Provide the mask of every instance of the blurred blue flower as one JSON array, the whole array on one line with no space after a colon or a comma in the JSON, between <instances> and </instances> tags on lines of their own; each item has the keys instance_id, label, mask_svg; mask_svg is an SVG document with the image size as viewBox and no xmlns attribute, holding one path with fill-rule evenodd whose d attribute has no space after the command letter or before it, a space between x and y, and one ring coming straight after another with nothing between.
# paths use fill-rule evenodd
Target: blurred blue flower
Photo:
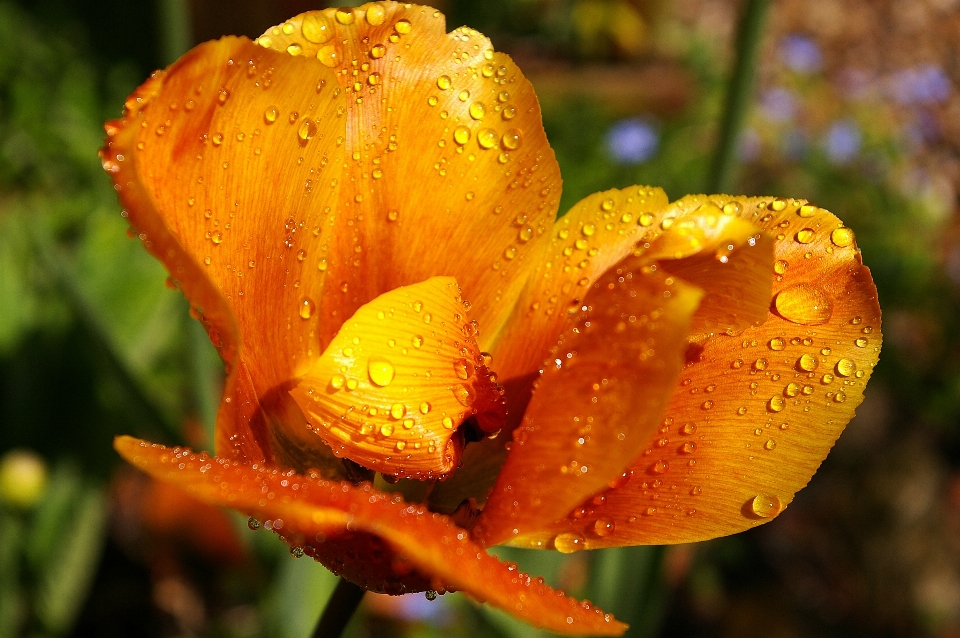
<instances>
[{"instance_id":1,"label":"blurred blue flower","mask_svg":"<svg viewBox=\"0 0 960 638\"><path fill-rule=\"evenodd\" d=\"M639 164L653 157L659 147L659 133L651 123L641 118L636 117L619 120L611 126L606 135L606 146L614 161L621 164Z\"/></svg>"},{"instance_id":2,"label":"blurred blue flower","mask_svg":"<svg viewBox=\"0 0 960 638\"><path fill-rule=\"evenodd\" d=\"M792 34L782 39L780 53L782 59L787 68L795 72L809 74L818 72L822 65L822 56L819 46L809 37L796 34Z\"/></svg>"},{"instance_id":3,"label":"blurred blue flower","mask_svg":"<svg viewBox=\"0 0 960 638\"><path fill-rule=\"evenodd\" d=\"M950 78L942 68L936 65L924 65L924 66L902 69L892 75L889 79L888 89L894 99L901 104L927 104L942 103L948 98L952 88Z\"/></svg>"},{"instance_id":4,"label":"blurred blue flower","mask_svg":"<svg viewBox=\"0 0 960 638\"><path fill-rule=\"evenodd\" d=\"M765 91L762 95L760 101L760 107L761 111L769 120L777 122L785 122L793 119L796 115L799 108L799 103L795 94L791 91L785 88L779 87L775 87Z\"/></svg>"},{"instance_id":5,"label":"blurred blue flower","mask_svg":"<svg viewBox=\"0 0 960 638\"><path fill-rule=\"evenodd\" d=\"M856 156L860 149L862 141L862 132L855 122L848 120L834 122L827 131L824 144L827 156L834 164L843 164L848 162Z\"/></svg>"}]
</instances>

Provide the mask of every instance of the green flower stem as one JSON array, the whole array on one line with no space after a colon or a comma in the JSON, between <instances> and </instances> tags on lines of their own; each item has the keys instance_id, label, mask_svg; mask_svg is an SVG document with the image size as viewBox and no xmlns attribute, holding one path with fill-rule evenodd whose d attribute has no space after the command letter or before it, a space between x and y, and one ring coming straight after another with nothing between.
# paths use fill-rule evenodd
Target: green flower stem
<instances>
[{"instance_id":1,"label":"green flower stem","mask_svg":"<svg viewBox=\"0 0 960 638\"><path fill-rule=\"evenodd\" d=\"M40 223L31 224L31 238L40 265L51 277L63 295L84 332L91 338L98 352L102 354L110 370L135 408L141 415L147 431L142 434L168 442L180 442L182 438L180 427L168 417L143 388L135 373L128 366L124 358L116 349L94 307L88 302L71 270L66 267L57 247L45 229L39 228Z\"/></svg>"},{"instance_id":2,"label":"green flower stem","mask_svg":"<svg viewBox=\"0 0 960 638\"><path fill-rule=\"evenodd\" d=\"M363 598L365 590L346 580L341 578L326 606L313 633L311 638L339 638L355 612Z\"/></svg>"},{"instance_id":3,"label":"green flower stem","mask_svg":"<svg viewBox=\"0 0 960 638\"><path fill-rule=\"evenodd\" d=\"M164 66L171 64L193 46L192 22L188 0L161 0L158 4L161 47Z\"/></svg>"},{"instance_id":4,"label":"green flower stem","mask_svg":"<svg viewBox=\"0 0 960 638\"><path fill-rule=\"evenodd\" d=\"M664 546L635 546L605 549L595 553L590 588L592 599L602 608L631 626L624 638L650 638L658 634L666 608L668 593L663 583L662 567L665 550Z\"/></svg>"},{"instance_id":5,"label":"green flower stem","mask_svg":"<svg viewBox=\"0 0 960 638\"><path fill-rule=\"evenodd\" d=\"M722 193L730 190L737 142L749 105L755 72L757 55L771 0L745 0L736 36L736 56L734 69L728 85L723 115L706 191L710 193Z\"/></svg>"}]
</instances>

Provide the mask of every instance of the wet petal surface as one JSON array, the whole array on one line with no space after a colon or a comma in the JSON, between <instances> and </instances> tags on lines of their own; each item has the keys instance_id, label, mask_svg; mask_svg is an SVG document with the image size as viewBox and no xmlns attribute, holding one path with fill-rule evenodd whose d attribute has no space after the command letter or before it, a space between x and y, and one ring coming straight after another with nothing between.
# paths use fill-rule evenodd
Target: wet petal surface
<instances>
[{"instance_id":1,"label":"wet petal surface","mask_svg":"<svg viewBox=\"0 0 960 638\"><path fill-rule=\"evenodd\" d=\"M880 315L875 288L850 232L830 213L801 201L700 196L684 198L671 206L678 216L704 205L716 206L758 226L776 238L772 296L766 321L735 336L719 335L707 340L697 358L686 366L659 429L638 459L607 489L585 501L564 520L516 542L529 547L547 547L558 535L573 534L583 538L583 547L692 542L734 533L772 519L789 505L795 493L808 482L863 398L863 389L877 360L881 343Z\"/></svg>"},{"instance_id":2,"label":"wet petal surface","mask_svg":"<svg viewBox=\"0 0 960 638\"><path fill-rule=\"evenodd\" d=\"M606 271L632 253L637 242L660 222L659 217L669 204L663 189L635 185L625 189L613 189L593 194L579 202L554 223L535 270L530 276L507 324L490 347L504 380L536 372L561 333L573 317L571 310L578 308L588 291Z\"/></svg>"},{"instance_id":3,"label":"wet petal surface","mask_svg":"<svg viewBox=\"0 0 960 638\"><path fill-rule=\"evenodd\" d=\"M553 223L560 197L560 172L542 128L540 110L532 87L508 56L494 51L488 39L468 27L446 33L445 17L433 8L397 3L372 3L338 14L336 9L302 14L268 31L258 41L263 46L330 66L339 84L323 89L344 95L347 125L343 148L346 152L332 251L343 258L331 263L330 276L336 285L327 288L323 305L339 322L382 292L440 275L451 275L468 291L485 334L492 338L506 318ZM333 332L321 334L324 344Z\"/></svg>"},{"instance_id":4,"label":"wet petal surface","mask_svg":"<svg viewBox=\"0 0 960 638\"><path fill-rule=\"evenodd\" d=\"M438 277L388 292L360 308L341 328L321 357L313 362L291 394L311 423L313 431L329 445L337 456L344 456L368 468L395 476L428 479L442 478L458 467L464 440L458 429L466 418L475 417L483 431L494 432L503 425L503 404L499 389L486 366L476 343L477 323L470 318L456 281L449 277Z\"/></svg>"},{"instance_id":5,"label":"wet petal surface","mask_svg":"<svg viewBox=\"0 0 960 638\"><path fill-rule=\"evenodd\" d=\"M445 516L426 512L423 508L405 503L400 497L379 493L367 484L359 486L237 463L180 448L167 448L120 436L114 446L132 464L159 479L172 482L208 503L228 506L269 523L273 529L288 538L312 544L311 552L337 541L341 535L367 534L380 538L394 555L385 561L394 572L420 572L435 589L460 590L536 625L565 634L620 635L627 627L596 608L568 597L489 555Z\"/></svg>"},{"instance_id":6,"label":"wet petal surface","mask_svg":"<svg viewBox=\"0 0 960 638\"><path fill-rule=\"evenodd\" d=\"M325 226L337 197L342 150L333 142L344 134L344 119L338 115L339 100L331 93L317 94L317 82L335 80L329 68L267 50L243 39L227 38L198 46L167 70L158 72L128 100L124 118L107 124L108 144L102 155L105 167L112 175L123 206L145 246L164 263L197 312L232 373L218 415L217 446L253 460L272 457L267 426L273 407L269 399L303 361L320 354L316 334L326 258Z\"/></svg>"},{"instance_id":7,"label":"wet petal surface","mask_svg":"<svg viewBox=\"0 0 960 638\"><path fill-rule=\"evenodd\" d=\"M702 295L699 289L658 273L646 271L634 257L604 275L586 296L574 325L563 334L547 362L519 428L514 431L510 451L474 531L483 542L495 545L516 535L537 530L565 515L575 504L606 486L640 451L660 421L671 389L675 386L682 365L691 319Z\"/></svg>"}]
</instances>

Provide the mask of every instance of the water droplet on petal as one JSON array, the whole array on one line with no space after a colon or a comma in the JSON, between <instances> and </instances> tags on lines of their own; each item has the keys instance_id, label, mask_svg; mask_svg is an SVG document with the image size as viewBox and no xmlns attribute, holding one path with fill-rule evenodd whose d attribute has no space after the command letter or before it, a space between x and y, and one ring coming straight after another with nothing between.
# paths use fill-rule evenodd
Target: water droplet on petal
<instances>
[{"instance_id":1,"label":"water droplet on petal","mask_svg":"<svg viewBox=\"0 0 960 638\"><path fill-rule=\"evenodd\" d=\"M846 247L852 245L854 242L854 232L848 228L841 227L834 230L831 234L831 240L837 247Z\"/></svg>"},{"instance_id":2,"label":"water droplet on petal","mask_svg":"<svg viewBox=\"0 0 960 638\"><path fill-rule=\"evenodd\" d=\"M565 532L557 535L554 539L554 546L556 550L562 553L572 553L584 549L584 537L579 534L572 532Z\"/></svg>"},{"instance_id":3,"label":"water droplet on petal","mask_svg":"<svg viewBox=\"0 0 960 638\"><path fill-rule=\"evenodd\" d=\"M454 141L461 146L466 144L469 140L471 135L470 130L468 127L461 125L456 128L454 132Z\"/></svg>"},{"instance_id":4,"label":"water droplet on petal","mask_svg":"<svg viewBox=\"0 0 960 638\"><path fill-rule=\"evenodd\" d=\"M815 355L808 354L804 354L797 360L797 367L802 370L808 372L812 372L816 370L819 363Z\"/></svg>"},{"instance_id":5,"label":"water droplet on petal","mask_svg":"<svg viewBox=\"0 0 960 638\"><path fill-rule=\"evenodd\" d=\"M615 531L615 524L612 520L605 518L600 518L595 521L593 527L593 532L599 537L607 537Z\"/></svg>"},{"instance_id":6,"label":"water droplet on petal","mask_svg":"<svg viewBox=\"0 0 960 638\"><path fill-rule=\"evenodd\" d=\"M307 297L302 297L299 307L299 315L302 319L306 320L310 318L315 310L315 304L311 299Z\"/></svg>"},{"instance_id":7,"label":"water droplet on petal","mask_svg":"<svg viewBox=\"0 0 960 638\"><path fill-rule=\"evenodd\" d=\"M455 396L458 401L459 402L466 407L470 407L475 402L476 396L476 392L471 386L459 384L453 388L453 391Z\"/></svg>"},{"instance_id":8,"label":"water droplet on petal","mask_svg":"<svg viewBox=\"0 0 960 638\"><path fill-rule=\"evenodd\" d=\"M348 7L344 8L336 9L335 16L337 22L343 25L350 25L354 23L355 17L352 9Z\"/></svg>"},{"instance_id":9,"label":"water droplet on petal","mask_svg":"<svg viewBox=\"0 0 960 638\"><path fill-rule=\"evenodd\" d=\"M855 362L847 358L842 358L837 363L835 367L837 374L844 377L848 377L854 374L856 370L856 366Z\"/></svg>"},{"instance_id":10,"label":"water droplet on petal","mask_svg":"<svg viewBox=\"0 0 960 638\"><path fill-rule=\"evenodd\" d=\"M328 67L334 67L338 65L340 61L340 55L335 46L333 45L326 45L317 51L317 59L323 64Z\"/></svg>"},{"instance_id":11,"label":"water droplet on petal","mask_svg":"<svg viewBox=\"0 0 960 638\"><path fill-rule=\"evenodd\" d=\"M750 503L750 508L757 517L764 518L770 518L777 515L780 511L782 507L779 498L773 495L756 495Z\"/></svg>"},{"instance_id":12,"label":"water droplet on petal","mask_svg":"<svg viewBox=\"0 0 960 638\"><path fill-rule=\"evenodd\" d=\"M395 374L395 369L392 363L386 359L378 358L371 358L368 362L368 374L371 381L378 386L383 387L387 386L393 381Z\"/></svg>"},{"instance_id":13,"label":"water droplet on petal","mask_svg":"<svg viewBox=\"0 0 960 638\"><path fill-rule=\"evenodd\" d=\"M490 128L484 128L479 131L477 137L478 143L482 148L487 149L495 147L498 140L498 136L495 130Z\"/></svg>"},{"instance_id":14,"label":"water droplet on petal","mask_svg":"<svg viewBox=\"0 0 960 638\"><path fill-rule=\"evenodd\" d=\"M801 325L821 325L829 321L832 315L833 307L833 302L829 295L819 286L808 283L800 283L782 290L775 296L775 306L778 313L787 320Z\"/></svg>"},{"instance_id":15,"label":"water droplet on petal","mask_svg":"<svg viewBox=\"0 0 960 638\"><path fill-rule=\"evenodd\" d=\"M322 13L306 13L301 26L301 31L304 38L310 42L317 44L321 44L327 42L333 35L333 27L327 18Z\"/></svg>"},{"instance_id":16,"label":"water droplet on petal","mask_svg":"<svg viewBox=\"0 0 960 638\"><path fill-rule=\"evenodd\" d=\"M386 11L382 5L376 3L368 6L365 17L368 23L373 26L378 26L383 23L385 19Z\"/></svg>"},{"instance_id":17,"label":"water droplet on petal","mask_svg":"<svg viewBox=\"0 0 960 638\"><path fill-rule=\"evenodd\" d=\"M316 123L308 118L303 120L303 121L298 129L298 137L304 142L309 141L318 131L318 127Z\"/></svg>"},{"instance_id":18,"label":"water droplet on petal","mask_svg":"<svg viewBox=\"0 0 960 638\"><path fill-rule=\"evenodd\" d=\"M474 102L469 108L469 113L472 118L476 120L479 120L483 118L486 112L484 104L481 102Z\"/></svg>"},{"instance_id":19,"label":"water droplet on petal","mask_svg":"<svg viewBox=\"0 0 960 638\"><path fill-rule=\"evenodd\" d=\"M501 137L501 144L505 150L517 150L522 144L522 132L518 129L510 129Z\"/></svg>"}]
</instances>

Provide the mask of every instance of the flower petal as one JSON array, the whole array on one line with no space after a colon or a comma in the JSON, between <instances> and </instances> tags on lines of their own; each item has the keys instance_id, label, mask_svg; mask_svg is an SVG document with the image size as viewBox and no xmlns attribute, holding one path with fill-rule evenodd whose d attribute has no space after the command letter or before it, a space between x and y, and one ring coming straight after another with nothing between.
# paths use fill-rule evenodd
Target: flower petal
<instances>
[{"instance_id":1,"label":"flower petal","mask_svg":"<svg viewBox=\"0 0 960 638\"><path fill-rule=\"evenodd\" d=\"M577 308L584 295L605 272L630 254L641 237L657 224L669 201L662 188L634 186L626 189L614 189L590 195L579 202L553 224L547 244L536 268L528 280L508 322L490 349L502 380L507 380L536 372L571 318L570 308Z\"/></svg>"},{"instance_id":2,"label":"flower petal","mask_svg":"<svg viewBox=\"0 0 960 638\"><path fill-rule=\"evenodd\" d=\"M512 446L473 533L485 544L497 544L518 534L539 530L567 514L577 503L607 486L638 453L660 422L671 391L676 384L683 363L690 323L702 295L700 290L657 272L644 269L637 258L630 258L605 274L583 299L584 308L573 325L562 334L540 378L520 426L514 431Z\"/></svg>"},{"instance_id":3,"label":"flower petal","mask_svg":"<svg viewBox=\"0 0 960 638\"><path fill-rule=\"evenodd\" d=\"M671 205L671 214L681 216L702 206L724 208L776 235L773 298L766 321L734 337L719 335L706 341L698 358L684 369L659 433L652 437L646 450L610 489L585 502L566 519L514 542L525 547L547 546L558 534L581 534L584 547L693 542L730 534L764 523L782 511L809 480L864 397L862 393L878 357L881 343L879 306L869 270L863 266L852 232L826 211L797 200L695 196L685 198Z\"/></svg>"},{"instance_id":4,"label":"flower petal","mask_svg":"<svg viewBox=\"0 0 960 638\"><path fill-rule=\"evenodd\" d=\"M493 354L493 364L506 391L507 409L507 425L504 432L509 433L518 425L530 400L533 383L542 364L564 329L574 318L569 312L604 272L631 253L640 237L657 225L669 202L662 189L642 186L623 189L613 189L587 196L554 223L535 270L530 276L504 327L493 339L482 339ZM507 455L508 435L486 440L466 448L462 468L430 493L430 504L443 511L451 511L465 499L473 498L482 503L493 485Z\"/></svg>"},{"instance_id":5,"label":"flower petal","mask_svg":"<svg viewBox=\"0 0 960 638\"><path fill-rule=\"evenodd\" d=\"M458 467L463 445L463 436L457 429L465 419L475 415L482 430L493 433L502 427L503 403L498 386L492 381L476 343L477 323L470 320L456 280L449 277L436 277L420 283L390 291L361 307L344 325L291 393L315 431L337 454L381 473L424 479L442 478Z\"/></svg>"},{"instance_id":6,"label":"flower petal","mask_svg":"<svg viewBox=\"0 0 960 638\"><path fill-rule=\"evenodd\" d=\"M507 55L495 52L487 38L466 27L445 34L445 17L433 8L382 1L355 8L305 13L269 30L258 40L261 45L331 65L346 97L346 161L331 251L340 258L330 262L330 275L338 286L326 288L323 308L341 320L382 293L438 275L453 276L469 294L488 339L501 327L518 295L555 218L561 186L559 169L542 128L539 106L532 87ZM340 321L333 321L320 335L324 344L333 336Z\"/></svg>"},{"instance_id":7,"label":"flower petal","mask_svg":"<svg viewBox=\"0 0 960 638\"><path fill-rule=\"evenodd\" d=\"M124 118L107 124L107 147L101 152L105 170L111 173L125 211L146 247L164 263L195 308L232 373L218 417L217 447L221 452L255 460L273 457L264 414L272 409L268 400L302 363L318 353L316 304L321 296L325 262L324 229L337 196L342 149L334 141L344 133L344 119L337 116L343 100L331 91L317 93L318 82L335 83L332 71L322 65L269 51L241 38L227 38L197 46L167 70L158 72L128 99Z\"/></svg>"},{"instance_id":8,"label":"flower petal","mask_svg":"<svg viewBox=\"0 0 960 638\"><path fill-rule=\"evenodd\" d=\"M637 376L618 393L570 392L575 384L595 382L582 374L549 380L543 377L517 434L526 442L521 448L516 440L498 479L497 489L511 488L490 504L481 519L481 534L487 542L498 542L509 536L549 524L570 512L585 498L604 488L642 451L660 420L684 357L695 356L697 344L717 332L732 334L763 321L769 304L773 241L751 223L723 213L719 209L690 211L679 218L664 206L659 212L665 216L654 227L655 213L641 213L639 223L646 231L640 244L631 249L631 256L608 271L598 285L602 287L637 279L644 273L664 281L667 292L657 291L651 299L635 297L630 300L634 320L657 308L658 295L678 295L669 291L677 274L697 286L687 305L675 305L682 310L669 318L674 331L659 343L641 334L613 333L589 345L593 357L627 368L637 367ZM587 480L569 466L560 468L568 474L511 486L523 477L540 474L563 457L574 454L573 463L594 469ZM576 412L582 404L594 411L605 400L617 406L586 418ZM630 340L641 356L617 356L624 340ZM572 416L544 410L544 404L570 407L574 396ZM604 199L598 208L616 210L615 199ZM583 225L580 236L593 237L597 228ZM575 349L582 355L586 348L561 344L560 350ZM618 211L616 216L621 223L633 221L628 214L621 218ZM544 383L554 384L544 400ZM616 299L603 301L616 311ZM618 226L609 222L604 230L612 231ZM583 424L584 417L598 425ZM541 493L551 494L546 504ZM573 416L572 424L563 424Z\"/></svg>"},{"instance_id":9,"label":"flower petal","mask_svg":"<svg viewBox=\"0 0 960 638\"><path fill-rule=\"evenodd\" d=\"M406 503L398 496L377 492L368 484L358 486L299 475L289 471L254 467L177 448L168 448L121 436L114 445L127 460L152 476L178 485L205 502L232 507L261 520L270 520L271 526L292 542L305 541L307 552L322 555L326 546L336 546L341 539L362 540L367 535L381 539L392 555L382 559L386 569L393 571L393 583L416 570L436 589L460 590L526 621L556 632L570 634L621 635L627 627L591 605L577 602L488 555L446 517ZM354 565L349 559L341 565L347 578ZM364 554L360 564L366 564L371 557Z\"/></svg>"},{"instance_id":10,"label":"flower petal","mask_svg":"<svg viewBox=\"0 0 960 638\"><path fill-rule=\"evenodd\" d=\"M691 325L690 341L698 344L717 334L737 335L750 326L759 325L766 319L771 296L774 239L752 223L736 217L723 214L718 208L702 207L678 217L671 217L674 211L667 210L663 224L668 228L648 234L638 251L647 263L656 263L668 272L706 291Z\"/></svg>"}]
</instances>

